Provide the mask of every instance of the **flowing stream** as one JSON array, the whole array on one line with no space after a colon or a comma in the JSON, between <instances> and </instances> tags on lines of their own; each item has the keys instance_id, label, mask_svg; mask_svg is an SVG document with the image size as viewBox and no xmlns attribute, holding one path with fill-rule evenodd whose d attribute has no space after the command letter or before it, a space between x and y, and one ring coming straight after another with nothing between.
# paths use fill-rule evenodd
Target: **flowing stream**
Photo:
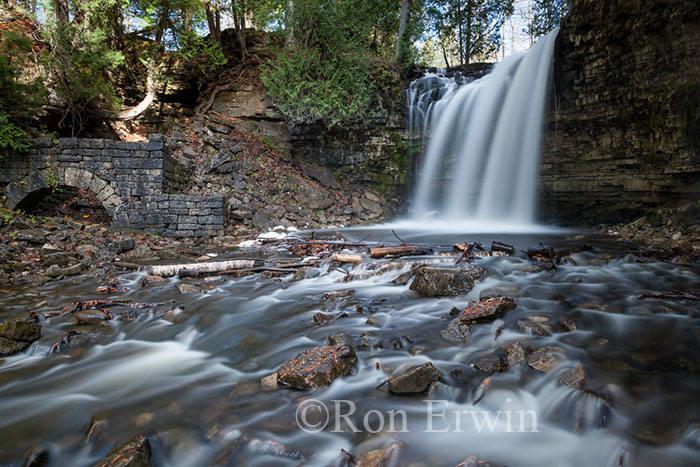
<instances>
[{"instance_id":1,"label":"flowing stream","mask_svg":"<svg viewBox=\"0 0 700 467\"><path fill-rule=\"evenodd\" d=\"M700 266L645 258L616 241L533 225L537 153L554 32L526 53L507 58L487 76L476 81L434 73L411 85L411 126L431 134L415 200L419 218L394 227L404 240L434 247L429 255L391 260L365 260L354 266L321 261L302 276L259 274L145 282L145 272L109 272L95 268L87 274L30 287L6 286L0 295L1 319L24 318L29 311L42 315L42 337L23 352L0 359L0 465L20 465L28 451L40 445L49 450L49 466L89 466L99 462L112 447L139 433L149 437L156 466L251 465L343 466L343 450L359 458L374 450L392 448L391 460L380 465L433 466L457 465L469 456L512 467L573 466L690 466L700 459L700 317L698 301L638 298L641 294L692 290L700 281ZM305 391L289 389L263 390L260 382L304 349L327 344L329 336L342 331L353 341L359 361L352 374L335 380L330 387ZM419 261L436 267L453 266L461 254L453 251L454 243L497 240L515 245L515 254L474 259L486 272L468 293L457 297L421 297L398 278ZM514 297L516 307L497 321L473 324L467 341L455 343L440 336L458 311L488 292ZM386 378L425 361L433 363L442 376L425 395L399 396L387 391ZM101 325L77 325L71 305L96 299L125 301L111 307L114 318ZM575 250L554 270L532 260L522 251L538 242L550 243L557 252ZM344 230L351 241L396 243L395 234L386 227ZM269 260L292 257L284 247L216 252L221 259L256 256ZM82 332L87 341L58 354L50 351L70 329ZM504 363L508 345L518 343L529 358ZM312 404L326 404L328 419L320 411L300 422L299 411ZM317 312L348 315L323 327L313 323ZM118 286L108 295L99 295L98 288L109 281ZM182 284L194 285L194 291L179 292ZM440 211L442 223L426 217ZM324 292L348 292L324 299ZM539 363L531 355L546 351ZM578 374L576 385L565 382Z\"/></svg>"},{"instance_id":2,"label":"flowing stream","mask_svg":"<svg viewBox=\"0 0 700 467\"><path fill-rule=\"evenodd\" d=\"M136 320L123 322L116 317L102 326L77 326L71 314L44 319L42 338L24 352L0 360L0 463L20 463L27 450L40 444L50 449L52 466L87 466L98 462L113 445L141 432L151 438L156 466L231 465L336 465L342 449L359 456L388 442L401 443L396 457L400 465L455 465L469 455L511 466L620 466L685 466L695 464L700 453L699 318L697 303L637 298L640 293L691 289L700 279L699 267L640 259L610 240L589 238L594 250L574 254L554 272L540 269L523 254L476 259L487 273L466 296L426 298L392 281L417 261L449 266L458 256L450 247L466 235L438 235L398 230L404 240L438 245L433 255L391 261L394 266L375 276L371 271L391 260L378 260L345 267L350 276L327 262L309 271L309 278L249 276L208 279L172 279L143 286L144 272L104 274L98 270L86 276L50 282L35 289L7 288L0 296L4 317L23 317L28 311L50 313L79 300L127 299L134 303L175 301L174 310L162 319L155 309L122 308L135 314ZM305 348L326 344L328 336L342 330L355 341L359 362L354 373L323 389L262 391L258 382ZM467 343L451 343L439 335L452 318L448 313L494 287L514 296L518 306L499 322L474 325ZM474 368L474 359L499 352L508 341L520 341L533 348L558 347L560 364L548 372L537 371L524 362L493 375L480 403L471 405L488 375ZM318 433L306 433L297 425L296 410L308 398L325 402L335 414L334 401L347 400L356 404L356 413L349 417L360 430L354 433L344 422L336 433L332 423ZM430 360L443 375L427 395L394 396L380 385L388 375ZM537 241L551 242L557 251L579 247L584 240L559 234L482 236L470 235L469 240L499 239L524 249ZM49 354L49 348L71 328L93 335L92 342L80 344L64 354ZM513 413L512 427L502 417L492 431L473 422L470 413ZM345 231L352 240L391 241L393 233L377 229ZM581 365L586 383L580 388L557 384L558 378ZM379 427L379 414L404 410L406 426ZM346 312L349 316L320 328L311 318L317 312ZM98 285L116 278L124 290L110 295L96 295ZM86 442L85 434L93 417L105 421L104 428ZM521 323L537 323L550 330L543 335L528 333ZM201 292L181 294L176 287L185 281L197 284ZM289 257L285 249L263 248L261 257ZM354 290L347 298L323 299L323 292ZM563 333L558 323L573 320L575 328ZM363 416L373 410L368 424L363 426ZM458 423L453 412L466 411ZM520 411L531 417L520 423ZM250 250L226 255L251 255Z\"/></svg>"}]
</instances>

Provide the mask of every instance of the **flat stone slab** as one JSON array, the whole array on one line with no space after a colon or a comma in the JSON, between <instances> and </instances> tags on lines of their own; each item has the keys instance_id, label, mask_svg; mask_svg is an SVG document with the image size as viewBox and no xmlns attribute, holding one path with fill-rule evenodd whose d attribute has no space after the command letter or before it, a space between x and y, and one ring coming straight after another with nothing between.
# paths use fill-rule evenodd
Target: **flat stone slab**
<instances>
[{"instance_id":1,"label":"flat stone slab","mask_svg":"<svg viewBox=\"0 0 700 467\"><path fill-rule=\"evenodd\" d=\"M388 388L391 393L398 394L416 394L426 392L434 382L438 381L441 375L438 370L431 362L427 362L420 365L413 366L390 378L388 382Z\"/></svg>"},{"instance_id":2,"label":"flat stone slab","mask_svg":"<svg viewBox=\"0 0 700 467\"><path fill-rule=\"evenodd\" d=\"M329 386L337 377L349 375L357 364L358 359L353 348L345 343L340 343L335 345L310 348L301 352L293 359L281 366L277 373L279 381L293 387L307 389Z\"/></svg>"},{"instance_id":3,"label":"flat stone slab","mask_svg":"<svg viewBox=\"0 0 700 467\"><path fill-rule=\"evenodd\" d=\"M415 277L409 288L422 296L428 297L439 296L457 296L466 294L474 287L474 281L483 275L484 270L477 266L472 266L461 268L444 268L425 266L416 268Z\"/></svg>"},{"instance_id":4,"label":"flat stone slab","mask_svg":"<svg viewBox=\"0 0 700 467\"><path fill-rule=\"evenodd\" d=\"M483 321L493 321L516 307L513 298L502 296L490 298L477 302L470 302L461 314L459 318L462 323L468 324Z\"/></svg>"}]
</instances>

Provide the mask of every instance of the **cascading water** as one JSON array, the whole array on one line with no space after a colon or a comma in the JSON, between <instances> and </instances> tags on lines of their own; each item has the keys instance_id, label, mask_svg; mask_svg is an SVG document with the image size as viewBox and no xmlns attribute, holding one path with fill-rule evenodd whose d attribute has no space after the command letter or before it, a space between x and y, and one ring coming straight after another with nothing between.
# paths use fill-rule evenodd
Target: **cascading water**
<instances>
[{"instance_id":1,"label":"cascading water","mask_svg":"<svg viewBox=\"0 0 700 467\"><path fill-rule=\"evenodd\" d=\"M496 65L491 73L478 80L463 85L458 79L427 75L411 84L409 91L409 131L414 132L420 125L424 136L430 133L422 163L419 168L414 198L414 211L416 216L422 218L430 214L448 221L470 220L524 224L533 223L535 216L537 170L543 117L549 83L552 53L558 30L554 30L525 53L511 55Z\"/></svg>"}]
</instances>

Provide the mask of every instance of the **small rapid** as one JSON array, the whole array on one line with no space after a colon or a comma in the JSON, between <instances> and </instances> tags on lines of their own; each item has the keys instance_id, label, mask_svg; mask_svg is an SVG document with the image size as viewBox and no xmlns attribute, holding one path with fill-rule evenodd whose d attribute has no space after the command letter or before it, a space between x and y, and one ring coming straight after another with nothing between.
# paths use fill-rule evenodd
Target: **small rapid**
<instances>
[{"instance_id":1,"label":"small rapid","mask_svg":"<svg viewBox=\"0 0 700 467\"><path fill-rule=\"evenodd\" d=\"M44 284L31 293L9 287L0 299L5 315L18 317L30 310L52 316L43 321L43 337L25 351L0 361L0 462L20 462L27 451L38 444L48 447L53 465L89 466L99 461L113 445L141 432L149 436L156 465L175 467L190 465L336 465L343 449L359 457L370 451L396 445L395 462L454 466L470 455L509 466L606 466L633 465L691 465L697 457L698 389L698 308L683 301L637 298L645 292L690 289L700 276L698 267L639 258L610 240L549 234L547 238L557 250L572 250L589 241L593 249L570 254L555 271L544 270L522 254L474 259L486 272L469 293L454 297L420 297L398 278L419 262L439 267L450 267L459 256L451 247L462 235L425 238L421 232L398 231L402 238L421 238L435 246L433 255L341 265L323 261L299 274L232 276L144 283L145 273L136 272L69 278ZM259 382L304 349L324 345L338 331L352 338L359 360L353 374L335 380L329 387L307 391L284 389L264 391ZM77 326L70 314L55 313L78 300L94 299L95 290L108 279L126 285L125 290L100 298L132 300L128 303L167 302L174 312L159 316L155 309L141 307L132 321L113 319L102 325ZM455 307L461 309L493 290L512 295L517 306L499 321L472 325L468 341L459 344L441 337ZM432 362L442 375L426 395L396 396L382 386L387 377L424 362ZM547 371L538 371L526 360L495 373L479 370L516 341L528 352L551 348L558 365ZM357 432L342 419L338 430L332 422L319 432L304 431L296 418L299 406L313 399L328 405L331 415L349 414L349 405L336 406L337 401L355 404L349 417ZM59 355L47 351L69 328L89 333L92 339ZM355 242L370 235L377 241L393 239L391 231L344 231ZM404 411L407 422L395 430L378 418L393 411ZM315 313L348 315L321 327L313 322ZM513 234L507 238L520 250L531 244L533 237ZM287 250L263 247L261 257L289 258ZM560 383L581 367L585 381L579 385ZM185 282L198 287L196 292L180 293L177 287ZM86 435L97 419L101 428Z\"/></svg>"}]
</instances>

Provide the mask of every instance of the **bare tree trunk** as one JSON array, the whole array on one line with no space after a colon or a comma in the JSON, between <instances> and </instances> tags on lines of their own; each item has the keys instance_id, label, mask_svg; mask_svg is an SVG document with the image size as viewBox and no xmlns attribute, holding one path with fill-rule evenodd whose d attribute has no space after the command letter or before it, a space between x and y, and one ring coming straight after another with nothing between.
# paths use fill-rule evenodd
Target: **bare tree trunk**
<instances>
[{"instance_id":1,"label":"bare tree trunk","mask_svg":"<svg viewBox=\"0 0 700 467\"><path fill-rule=\"evenodd\" d=\"M235 32L240 51L241 62L245 61L249 54L248 55L246 40L246 22L245 17L246 9L246 5L245 1L241 1L232 3L232 10Z\"/></svg>"},{"instance_id":2,"label":"bare tree trunk","mask_svg":"<svg viewBox=\"0 0 700 467\"><path fill-rule=\"evenodd\" d=\"M110 120L119 120L123 121L132 119L143 113L153 102L156 96L155 73L155 69L156 65L153 59L148 62L147 83L146 87L147 89L146 95L140 103L134 107L122 111L115 115L109 117Z\"/></svg>"},{"instance_id":3,"label":"bare tree trunk","mask_svg":"<svg viewBox=\"0 0 700 467\"><path fill-rule=\"evenodd\" d=\"M402 5L400 15L400 19L398 32L396 44L395 57L395 61L398 63L401 57L402 45L410 11L410 0L402 0Z\"/></svg>"},{"instance_id":4,"label":"bare tree trunk","mask_svg":"<svg viewBox=\"0 0 700 467\"><path fill-rule=\"evenodd\" d=\"M458 38L459 52L460 64L464 64L464 60L465 52L463 45L462 17L461 16L461 0L457 0L457 15L456 15L458 26Z\"/></svg>"},{"instance_id":5,"label":"bare tree trunk","mask_svg":"<svg viewBox=\"0 0 700 467\"><path fill-rule=\"evenodd\" d=\"M446 49L444 43L441 43L442 53L443 51L443 57L445 62L445 66L449 69L450 65L447 54Z\"/></svg>"},{"instance_id":6,"label":"bare tree trunk","mask_svg":"<svg viewBox=\"0 0 700 467\"><path fill-rule=\"evenodd\" d=\"M69 19L69 9L68 5L67 0L53 0L54 13L56 20L59 24L66 24Z\"/></svg>"},{"instance_id":7,"label":"bare tree trunk","mask_svg":"<svg viewBox=\"0 0 700 467\"><path fill-rule=\"evenodd\" d=\"M292 47L295 43L294 14L294 0L288 0L286 15L285 20L286 32L285 45L288 47Z\"/></svg>"},{"instance_id":8,"label":"bare tree trunk","mask_svg":"<svg viewBox=\"0 0 700 467\"><path fill-rule=\"evenodd\" d=\"M467 8L466 29L467 29L465 49L465 59L464 64L469 64L471 59L472 51L472 27L474 12L473 13L474 6L471 0L467 0Z\"/></svg>"},{"instance_id":9,"label":"bare tree trunk","mask_svg":"<svg viewBox=\"0 0 700 467\"><path fill-rule=\"evenodd\" d=\"M205 0L204 4L207 21L210 34L212 40L217 43L220 43L220 32L217 28L217 23L214 9L212 7L210 0Z\"/></svg>"}]
</instances>

